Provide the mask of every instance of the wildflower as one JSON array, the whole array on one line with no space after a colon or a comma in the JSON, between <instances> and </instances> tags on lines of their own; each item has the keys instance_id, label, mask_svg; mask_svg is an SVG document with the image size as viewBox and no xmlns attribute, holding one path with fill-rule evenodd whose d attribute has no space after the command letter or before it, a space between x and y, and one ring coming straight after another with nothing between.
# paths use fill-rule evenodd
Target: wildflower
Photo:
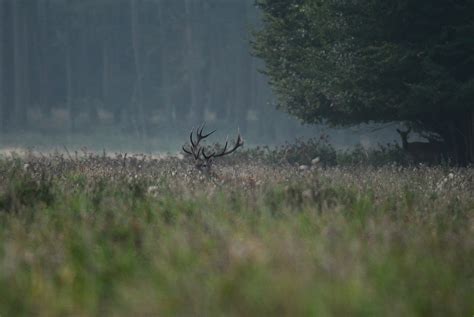
<instances>
[{"instance_id":1,"label":"wildflower","mask_svg":"<svg viewBox=\"0 0 474 317\"><path fill-rule=\"evenodd\" d=\"M149 186L147 189L147 194L155 197L157 196L159 191L159 187L157 186Z\"/></svg>"},{"instance_id":2,"label":"wildflower","mask_svg":"<svg viewBox=\"0 0 474 317\"><path fill-rule=\"evenodd\" d=\"M313 193L311 189L307 189L302 192L302 197L305 199L309 200L313 198Z\"/></svg>"},{"instance_id":3,"label":"wildflower","mask_svg":"<svg viewBox=\"0 0 474 317\"><path fill-rule=\"evenodd\" d=\"M320 158L319 157L315 157L317 158L314 158L311 162L312 165L316 165L320 162Z\"/></svg>"}]
</instances>

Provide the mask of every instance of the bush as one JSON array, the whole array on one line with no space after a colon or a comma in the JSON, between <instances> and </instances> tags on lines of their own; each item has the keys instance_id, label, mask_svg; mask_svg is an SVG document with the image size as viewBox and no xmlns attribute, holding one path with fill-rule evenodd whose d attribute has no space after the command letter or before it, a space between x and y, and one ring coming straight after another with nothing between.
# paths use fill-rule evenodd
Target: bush
<instances>
[{"instance_id":1,"label":"bush","mask_svg":"<svg viewBox=\"0 0 474 317\"><path fill-rule=\"evenodd\" d=\"M241 160L250 159L265 163L276 164L305 165L311 165L312 161L317 158L321 164L330 166L336 164L337 160L337 153L333 146L328 141L328 135L323 135L318 138L311 138L307 140L300 139L296 139L294 143L287 142L283 145L273 148L266 146L247 150L240 153L238 158Z\"/></svg>"},{"instance_id":2,"label":"bush","mask_svg":"<svg viewBox=\"0 0 474 317\"><path fill-rule=\"evenodd\" d=\"M358 145L354 148L350 150L338 152L337 157L337 165L361 165L382 166L392 164L407 165L409 163L402 149L396 144L391 144L389 143L385 145L380 145L376 148L366 149L362 146Z\"/></svg>"},{"instance_id":3,"label":"bush","mask_svg":"<svg viewBox=\"0 0 474 317\"><path fill-rule=\"evenodd\" d=\"M46 205L51 205L54 201L54 196L52 188L53 187L51 178L49 178L43 175L38 179L34 179L29 173L24 173L14 178L13 177L11 182L3 191L0 195L0 211L5 211L9 212L14 211L21 206L33 206L39 203L43 203Z\"/></svg>"},{"instance_id":4,"label":"bush","mask_svg":"<svg viewBox=\"0 0 474 317\"><path fill-rule=\"evenodd\" d=\"M345 151L337 151L329 142L327 136L324 135L318 138L313 138L306 140L298 139L293 143L288 142L281 146L274 148L266 147L259 147L240 152L234 159L239 160L250 160L264 163L279 164L302 165L311 165L316 158L319 165L326 166L333 166L338 165L342 166L359 165L384 166L389 164L408 165L409 163L402 149L396 144L392 144L380 145L376 148L366 149L360 145Z\"/></svg>"}]
</instances>

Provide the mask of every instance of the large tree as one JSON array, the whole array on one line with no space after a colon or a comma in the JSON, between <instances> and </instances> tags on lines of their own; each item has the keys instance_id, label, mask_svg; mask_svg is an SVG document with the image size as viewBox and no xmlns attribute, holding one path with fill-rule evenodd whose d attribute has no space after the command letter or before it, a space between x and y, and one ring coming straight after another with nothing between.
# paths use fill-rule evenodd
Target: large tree
<instances>
[{"instance_id":1,"label":"large tree","mask_svg":"<svg viewBox=\"0 0 474 317\"><path fill-rule=\"evenodd\" d=\"M349 124L372 121L384 122L395 121L404 121L422 131L434 133L443 139L454 158L461 163L474 162L474 0L391 0L258 0L257 4L263 11L263 28L256 33L254 47L258 56L266 61L266 71L277 94L282 108L306 122L312 123L325 121L334 124Z\"/></svg>"}]
</instances>

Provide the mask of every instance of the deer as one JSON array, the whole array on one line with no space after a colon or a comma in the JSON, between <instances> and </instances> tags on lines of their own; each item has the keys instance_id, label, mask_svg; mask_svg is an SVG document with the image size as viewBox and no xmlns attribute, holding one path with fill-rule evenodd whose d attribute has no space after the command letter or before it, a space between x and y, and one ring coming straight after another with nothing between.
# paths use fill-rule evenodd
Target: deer
<instances>
[{"instance_id":1,"label":"deer","mask_svg":"<svg viewBox=\"0 0 474 317\"><path fill-rule=\"evenodd\" d=\"M210 176L213 163L215 159L231 154L244 145L244 140L238 132L236 143L229 149L229 142L227 138L224 147L220 150L214 150L208 149L200 143L211 135L217 131L215 130L208 133L203 133L205 125L204 123L201 127L196 129L196 140L194 140L194 128L190 134L190 144L188 147L184 146L182 147L183 151L194 159L195 166L198 170L206 175Z\"/></svg>"},{"instance_id":2,"label":"deer","mask_svg":"<svg viewBox=\"0 0 474 317\"><path fill-rule=\"evenodd\" d=\"M396 130L401 137L402 143L402 147L404 151L407 155L409 159L415 162L432 162L440 160L442 158L443 148L441 142L408 142L408 136L412 130L410 127L407 131L402 131L398 129Z\"/></svg>"}]
</instances>

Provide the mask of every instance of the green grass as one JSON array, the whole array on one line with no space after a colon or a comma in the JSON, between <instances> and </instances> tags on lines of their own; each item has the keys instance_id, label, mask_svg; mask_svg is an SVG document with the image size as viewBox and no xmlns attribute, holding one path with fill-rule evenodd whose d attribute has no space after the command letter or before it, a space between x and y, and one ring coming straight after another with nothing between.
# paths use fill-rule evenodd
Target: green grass
<instances>
[{"instance_id":1,"label":"green grass","mask_svg":"<svg viewBox=\"0 0 474 317\"><path fill-rule=\"evenodd\" d=\"M58 155L47 157L2 158L0 164L0 316L35 315L43 316L88 315L140 316L145 315L172 316L261 316L265 315L304 316L471 316L474 311L474 170L429 167L404 168L393 166L374 168L360 166L324 168L301 171L290 166L277 166L243 161L235 165L225 163L216 166L215 175L210 179L196 173L189 162L174 159L152 160L139 157L104 158L91 155L73 160Z\"/></svg>"}]
</instances>

